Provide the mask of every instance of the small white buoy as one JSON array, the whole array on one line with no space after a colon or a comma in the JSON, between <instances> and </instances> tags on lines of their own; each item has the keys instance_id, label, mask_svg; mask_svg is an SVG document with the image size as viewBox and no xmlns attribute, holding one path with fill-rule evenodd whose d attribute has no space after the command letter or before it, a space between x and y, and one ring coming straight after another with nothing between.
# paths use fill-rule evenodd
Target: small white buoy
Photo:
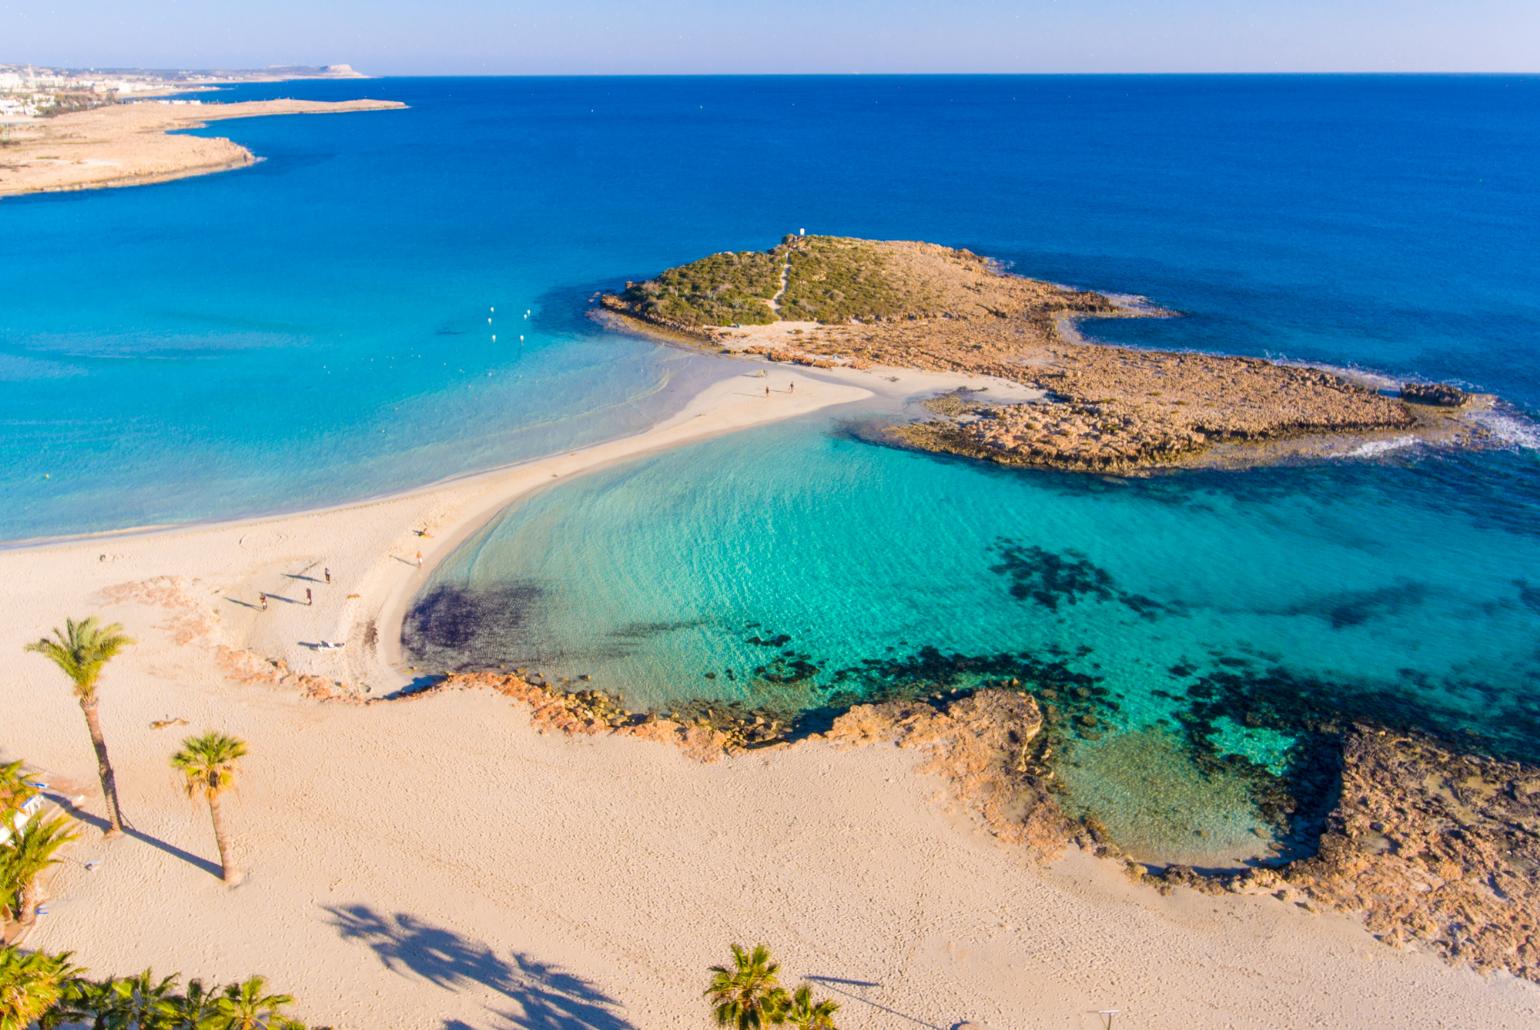
<instances>
[{"instance_id":1,"label":"small white buoy","mask_svg":"<svg viewBox=\"0 0 1540 1030\"><path fill-rule=\"evenodd\" d=\"M532 309L526 309L524 314L524 318L528 319L530 317Z\"/></svg>"},{"instance_id":2,"label":"small white buoy","mask_svg":"<svg viewBox=\"0 0 1540 1030\"><path fill-rule=\"evenodd\" d=\"M495 343L497 339L497 337L494 333L491 337L491 342Z\"/></svg>"},{"instance_id":3,"label":"small white buoy","mask_svg":"<svg viewBox=\"0 0 1540 1030\"><path fill-rule=\"evenodd\" d=\"M489 313L495 314L495 306L489 306Z\"/></svg>"},{"instance_id":4,"label":"small white buoy","mask_svg":"<svg viewBox=\"0 0 1540 1030\"><path fill-rule=\"evenodd\" d=\"M522 334L519 337L519 342L522 343L524 342L525 338Z\"/></svg>"},{"instance_id":5,"label":"small white buoy","mask_svg":"<svg viewBox=\"0 0 1540 1030\"><path fill-rule=\"evenodd\" d=\"M493 323L493 319L491 317L487 317L487 322L489 325Z\"/></svg>"}]
</instances>

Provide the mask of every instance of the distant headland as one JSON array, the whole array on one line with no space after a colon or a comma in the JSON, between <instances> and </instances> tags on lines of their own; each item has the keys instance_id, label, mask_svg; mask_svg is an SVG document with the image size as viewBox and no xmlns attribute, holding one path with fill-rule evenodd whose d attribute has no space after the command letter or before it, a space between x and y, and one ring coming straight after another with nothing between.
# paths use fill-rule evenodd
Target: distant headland
<instances>
[{"instance_id":1,"label":"distant headland","mask_svg":"<svg viewBox=\"0 0 1540 1030\"><path fill-rule=\"evenodd\" d=\"M228 139L170 134L217 120L280 114L336 113L404 108L400 102L366 99L332 102L287 99L208 104L194 99L164 99L165 95L214 90L226 85L299 79L361 79L365 77L346 64L317 67L279 67L247 71L173 71L56 69L0 64L0 196L150 184L242 167L258 160L249 150Z\"/></svg>"},{"instance_id":2,"label":"distant headland","mask_svg":"<svg viewBox=\"0 0 1540 1030\"><path fill-rule=\"evenodd\" d=\"M987 376L1039 392L1035 400L1002 402L983 392L957 391L929 402L930 418L887 428L894 443L1014 465L1121 474L1173 467L1254 465L1302 455L1341 453L1380 439L1464 440L1479 432L1463 415L1489 405L1492 399L1436 384L1396 384L1347 371L1236 356L1133 348L1087 341L1074 328L1080 318L1163 317L1172 314L1141 302L1012 275L979 254L929 243L792 235L768 251L713 254L601 298L600 318L613 326L743 354L827 368L899 368Z\"/></svg>"}]
</instances>

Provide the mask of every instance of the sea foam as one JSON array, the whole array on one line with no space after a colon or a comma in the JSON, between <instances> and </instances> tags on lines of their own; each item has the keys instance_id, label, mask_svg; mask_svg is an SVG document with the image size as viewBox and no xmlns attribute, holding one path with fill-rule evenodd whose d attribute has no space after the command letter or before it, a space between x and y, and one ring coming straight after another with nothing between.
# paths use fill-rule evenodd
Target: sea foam
<instances>
[{"instance_id":1,"label":"sea foam","mask_svg":"<svg viewBox=\"0 0 1540 1030\"><path fill-rule=\"evenodd\" d=\"M1473 415L1472 420L1489 433L1500 445L1516 449L1533 450L1540 449L1540 424L1514 409L1502 405Z\"/></svg>"}]
</instances>

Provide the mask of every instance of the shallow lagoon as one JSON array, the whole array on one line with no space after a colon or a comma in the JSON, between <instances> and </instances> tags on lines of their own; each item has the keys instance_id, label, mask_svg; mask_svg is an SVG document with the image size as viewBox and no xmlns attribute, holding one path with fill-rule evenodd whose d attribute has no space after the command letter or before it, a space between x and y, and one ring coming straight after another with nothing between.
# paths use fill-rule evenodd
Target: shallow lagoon
<instances>
[{"instance_id":1,"label":"shallow lagoon","mask_svg":"<svg viewBox=\"0 0 1540 1030\"><path fill-rule=\"evenodd\" d=\"M1393 462L1344 461L1234 473L1181 473L1136 480L1014 471L889 448L863 441L841 417L793 423L711 441L559 485L511 509L437 568L408 626L408 648L423 669L529 667L621 694L635 708L669 711L699 698L815 715L860 700L1018 679L1064 708L1081 743L1066 776L1075 799L1135 845L1175 854L1200 829L1201 852L1240 847L1261 823L1249 800L1211 762L1208 777L1189 767L1195 742L1208 760L1239 753L1275 773L1287 773L1317 714L1406 724L1465 739L1477 747L1535 758L1540 740L1529 690L1539 671L1540 585L1521 571L1540 568L1539 497L1510 495L1496 513L1468 485L1524 472L1526 452L1406 455ZM1166 777L1156 802L1148 787Z\"/></svg>"}]
</instances>

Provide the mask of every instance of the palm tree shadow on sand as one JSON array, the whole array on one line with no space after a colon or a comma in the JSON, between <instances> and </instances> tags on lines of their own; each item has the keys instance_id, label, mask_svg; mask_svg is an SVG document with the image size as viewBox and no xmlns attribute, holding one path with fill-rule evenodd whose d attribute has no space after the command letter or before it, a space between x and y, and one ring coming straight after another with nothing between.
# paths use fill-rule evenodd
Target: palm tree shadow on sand
<instances>
[{"instance_id":1,"label":"palm tree shadow on sand","mask_svg":"<svg viewBox=\"0 0 1540 1030\"><path fill-rule=\"evenodd\" d=\"M486 944L404 913L385 915L366 905L326 906L325 910L343 938L368 944L387 968L397 972L409 971L445 989L481 984L513 1002L511 1010L491 1012L492 1021L478 1027L457 1019L446 1022L442 1030L635 1030L632 1024L616 1012L619 1003L579 976L515 950L503 958Z\"/></svg>"}]
</instances>

